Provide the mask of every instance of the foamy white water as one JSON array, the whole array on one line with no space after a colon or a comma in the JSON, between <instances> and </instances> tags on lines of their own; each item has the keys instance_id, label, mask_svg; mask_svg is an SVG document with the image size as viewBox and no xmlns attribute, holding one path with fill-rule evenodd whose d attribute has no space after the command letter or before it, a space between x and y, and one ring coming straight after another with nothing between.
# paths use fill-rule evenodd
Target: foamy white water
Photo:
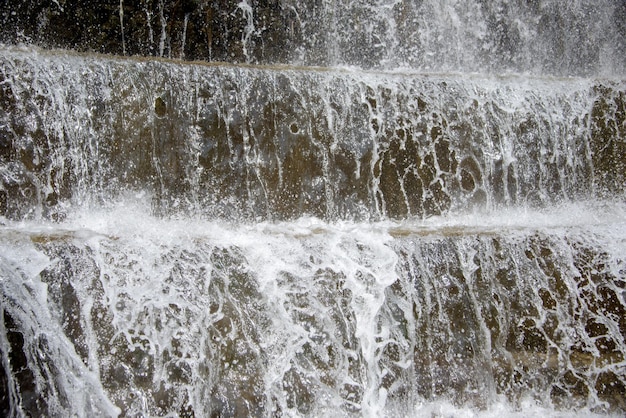
<instances>
[{"instance_id":1,"label":"foamy white water","mask_svg":"<svg viewBox=\"0 0 626 418\"><path fill-rule=\"evenodd\" d=\"M621 277L626 246L626 219L623 204L599 202L565 206L551 210L469 215L463 217L380 223L326 222L308 217L287 223L226 224L200 220L154 218L142 194L103 211L78 211L62 223L3 222L2 231L3 295L30 292L33 299L28 306L20 296L5 307L5 313L28 323L33 343L44 338L56 357L49 357L54 367L76 369L90 399L63 382L56 396L78 414L90 409L115 415L121 403L126 412L159 414L155 396L165 396L171 403L209 414L226 395L242 399L228 408L264 414L277 409L288 415L322 416L334 411L343 415L488 417L495 416L587 416L606 412L603 401L593 392L554 408L550 395L551 383L521 382L523 396L515 402L500 392L509 393L494 363L498 351L509 358L510 371L560 364L567 370L553 372L562 376L569 368L588 377L610 369L619 374L624 362L606 362L601 355L581 370L573 346L595 344L575 325L576 319L558 306L573 302L579 290L569 288L570 296L553 293L554 307L532 293L552 280L544 267L510 257L518 265L514 287L476 276L478 265L486 273L499 253L520 247L535 252L534 240L544 241L540 249L556 253L555 263L577 264L577 247L602 248L606 272ZM550 315L567 334L553 354L530 351L523 355L494 341L496 329L519 327L512 305L518 293L541 311L529 315L547 327ZM435 362L425 351L440 338L450 344L450 354ZM481 299L495 294L499 304L509 305L491 325L484 310L493 303ZM423 396L418 383L423 380L441 395ZM561 268L567 287L580 280ZM624 340L612 333L618 352L624 352ZM608 316L601 323L618 327L618 319ZM485 323L472 331L464 321ZM477 367L487 367L486 374L476 380ZM459 314L463 319L458 330L451 321ZM625 303L624 292L616 288L620 304ZM454 301L462 293L469 307ZM447 378L459 387L447 392ZM462 272L453 271L458 256ZM425 366L431 377L418 376ZM443 361L441 375L433 368ZM50 402L48 409L52 414L57 406ZM476 317L468 320L474 304ZM72 344L62 332L77 339ZM571 410L576 403L586 407Z\"/></svg>"},{"instance_id":2,"label":"foamy white water","mask_svg":"<svg viewBox=\"0 0 626 418\"><path fill-rule=\"evenodd\" d=\"M553 417L622 416L626 410L626 112L624 66L626 8L616 1L431 1L271 2L246 0L232 4L198 1L120 2L111 7L93 3L5 1L0 10L0 416L345 417ZM170 57L209 60L185 63Z\"/></svg>"}]
</instances>

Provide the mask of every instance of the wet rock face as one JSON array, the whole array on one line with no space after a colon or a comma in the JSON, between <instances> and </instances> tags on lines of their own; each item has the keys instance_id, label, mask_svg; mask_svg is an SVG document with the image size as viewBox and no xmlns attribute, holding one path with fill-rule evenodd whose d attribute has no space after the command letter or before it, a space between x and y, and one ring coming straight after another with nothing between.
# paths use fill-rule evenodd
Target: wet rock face
<instances>
[{"instance_id":1,"label":"wet rock face","mask_svg":"<svg viewBox=\"0 0 626 418\"><path fill-rule=\"evenodd\" d=\"M344 415L360 414L371 387L385 388L387 405L410 411L416 399L430 401L444 399L463 407L487 408L494 399L505 399L519 407L528 395L540 403L568 410L587 407L598 413L624 412L622 363L626 357L626 281L622 256L599 248L591 231L582 230L565 237L556 232L521 231L513 236L498 232L490 234L403 236L383 244L362 242L347 231L335 248L318 234L302 237L260 237L263 246L291 248L280 255L272 251L262 257L250 248L216 244L214 235L191 239L184 234L175 238L175 244L166 247L160 239L137 242L137 236L93 237L85 241L73 232L31 234L19 242L50 259L39 275L4 283L0 295L5 303L0 314L0 340L9 350L0 370L1 393L17 397L0 406L5 409L17 404L28 414L68 415L67 411L85 411L60 379L68 363L84 374L97 369L102 387L123 416L149 415L206 416L258 416L273 412L311 414L330 404ZM391 255L398 262L381 283L384 262ZM354 261L348 267L327 263L332 254ZM16 298L19 289L33 294L29 300ZM279 267L262 270L278 260Z\"/></svg>"},{"instance_id":2,"label":"wet rock face","mask_svg":"<svg viewBox=\"0 0 626 418\"><path fill-rule=\"evenodd\" d=\"M438 215L505 213L508 208L544 209L570 202L622 197L626 187L626 87L624 81L542 77L546 75L621 75L626 67L626 5L612 0L548 1L509 0L449 2L436 1L174 0L4 0L0 10L0 415L67 416L234 416L410 413L417 405L444 400L475 411L506 400L518 411L529 398L548 408L621 413L625 411L626 272L621 232L613 223L546 228L445 228L428 233L397 227L382 233L365 221L394 218L399 225ZM53 224L93 207L144 204L147 224L115 217L110 235ZM284 66L232 65L241 63L363 67L378 70L411 68L407 73ZM541 76L476 76L481 71L536 74ZM23 42L47 49L6 46ZM68 50L116 55L77 54Z\"/></svg>"},{"instance_id":3,"label":"wet rock face","mask_svg":"<svg viewBox=\"0 0 626 418\"><path fill-rule=\"evenodd\" d=\"M607 86L596 86L599 97L594 103L591 115L591 128L592 136L591 149L594 167L600 175L596 180L599 186L608 194L623 192L626 188L626 162L623 157L626 153L626 105L626 95L624 91L616 91Z\"/></svg>"},{"instance_id":4,"label":"wet rock face","mask_svg":"<svg viewBox=\"0 0 626 418\"><path fill-rule=\"evenodd\" d=\"M374 81L369 74L335 71L258 68L135 60L104 59L48 53L48 64L41 66L37 53L12 52L2 57L0 103L0 214L13 219L37 218L61 219L69 202L114 201L124 189L150 193L157 216L189 211L207 218L288 220L304 216L332 219L421 218L475 208L511 207L520 204L543 207L555 202L609 195L623 191L625 174L622 158L625 142L623 85L618 82L583 82L573 85L558 81L535 80L523 86L512 80L393 76ZM522 98L511 103L509 96Z\"/></svg>"},{"instance_id":5,"label":"wet rock face","mask_svg":"<svg viewBox=\"0 0 626 418\"><path fill-rule=\"evenodd\" d=\"M282 62L288 60L289 46L297 36L294 30L295 17L294 12L276 0L251 1L249 6L230 1L178 0L107 1L103 2L90 0L68 1L33 1L9 0L0 7L0 18L4 24L0 38L8 42L29 42L48 47L56 47L121 55L134 55L155 56L199 60L235 62Z\"/></svg>"}]
</instances>

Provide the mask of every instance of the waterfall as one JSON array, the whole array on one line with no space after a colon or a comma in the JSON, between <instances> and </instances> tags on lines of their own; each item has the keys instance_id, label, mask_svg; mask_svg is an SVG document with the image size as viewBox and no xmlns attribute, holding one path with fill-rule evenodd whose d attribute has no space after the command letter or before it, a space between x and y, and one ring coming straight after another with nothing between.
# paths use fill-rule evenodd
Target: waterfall
<instances>
[{"instance_id":1,"label":"waterfall","mask_svg":"<svg viewBox=\"0 0 626 418\"><path fill-rule=\"evenodd\" d=\"M0 7L0 270L0 414L4 416L481 416L621 416L626 410L626 132L626 10L620 1L431 1L193 1L123 2L108 5L10 0Z\"/></svg>"}]
</instances>

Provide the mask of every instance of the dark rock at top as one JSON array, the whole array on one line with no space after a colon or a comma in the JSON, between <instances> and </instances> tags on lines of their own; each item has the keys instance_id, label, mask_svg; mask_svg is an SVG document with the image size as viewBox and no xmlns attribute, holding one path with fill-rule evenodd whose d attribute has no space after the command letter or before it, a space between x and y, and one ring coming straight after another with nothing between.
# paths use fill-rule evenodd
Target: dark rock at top
<instances>
[{"instance_id":1,"label":"dark rock at top","mask_svg":"<svg viewBox=\"0 0 626 418\"><path fill-rule=\"evenodd\" d=\"M127 55L159 56L192 60L263 63L283 62L289 59L289 45L297 37L293 29L293 11L285 10L277 0L250 0L248 11L245 2L238 4L232 1L180 0L105 1L79 0L74 1L16 0L6 0L0 7L0 42L11 43L32 43L45 47L57 47L83 51Z\"/></svg>"},{"instance_id":2,"label":"dark rock at top","mask_svg":"<svg viewBox=\"0 0 626 418\"><path fill-rule=\"evenodd\" d=\"M60 48L120 55L157 56L177 59L257 64L290 64L310 66L352 66L361 68L391 70L406 68L427 72L443 72L520 73L557 76L588 76L623 75L626 67L626 27L624 23L625 7L622 0L585 0L577 2L510 0L474 0L441 7L438 3L406 0L391 3L371 0L352 2L327 2L319 0L134 0L4 0L0 5L0 44L32 44L45 48Z\"/></svg>"}]
</instances>

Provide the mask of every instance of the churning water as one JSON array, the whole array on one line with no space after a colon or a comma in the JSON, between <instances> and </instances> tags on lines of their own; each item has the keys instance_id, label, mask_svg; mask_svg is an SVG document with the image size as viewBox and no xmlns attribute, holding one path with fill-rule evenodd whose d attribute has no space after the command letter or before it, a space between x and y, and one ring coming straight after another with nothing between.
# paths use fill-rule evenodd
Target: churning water
<instances>
[{"instance_id":1,"label":"churning water","mask_svg":"<svg viewBox=\"0 0 626 418\"><path fill-rule=\"evenodd\" d=\"M238 36L245 64L187 63L159 58L129 58L11 45L0 47L0 413L9 416L391 416L494 417L622 415L626 410L626 84L619 72L622 47L611 1L595 9L580 1L556 11L551 2L442 2L366 2L314 7L286 1L282 7L295 13L285 26L294 34L287 64L259 65L266 50L257 3L243 1L231 11L246 23ZM120 1L123 53L133 49L133 18ZM156 24L149 32L159 56L175 49L165 30L159 38ZM194 8L183 20L185 33L193 34ZM322 22L319 29L304 16L307 11ZM540 52L556 45L562 49L547 57ZM586 43L596 48L585 53L577 47ZM567 29L572 36L555 41Z\"/></svg>"},{"instance_id":2,"label":"churning water","mask_svg":"<svg viewBox=\"0 0 626 418\"><path fill-rule=\"evenodd\" d=\"M78 212L63 223L8 223L1 232L4 320L3 348L19 352L29 369L16 370L11 385L19 385L20 393L11 392L16 405L21 396L23 407L55 415L73 411L78 414L175 415L209 416L217 411L225 415L285 415L518 416L572 415L572 408L582 408L581 416L623 406L623 340L625 291L623 254L626 249L626 210L620 206L571 205L549 212L507 211L501 215L432 219L427 221L325 222L315 218L239 225L188 219L153 218L147 196L132 196L108 210Z\"/></svg>"}]
</instances>

